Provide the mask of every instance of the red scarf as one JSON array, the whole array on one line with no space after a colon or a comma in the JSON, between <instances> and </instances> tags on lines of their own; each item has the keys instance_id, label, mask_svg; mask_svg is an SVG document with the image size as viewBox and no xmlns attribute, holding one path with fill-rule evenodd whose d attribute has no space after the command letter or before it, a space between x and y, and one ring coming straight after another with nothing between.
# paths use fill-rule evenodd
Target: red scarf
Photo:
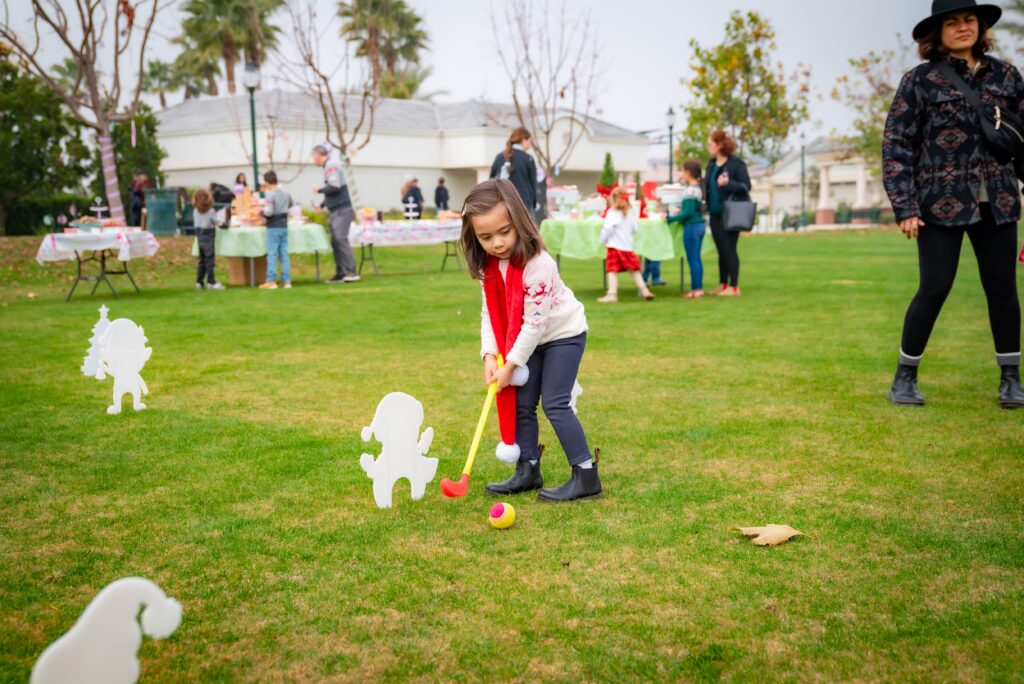
<instances>
[{"instance_id":1,"label":"red scarf","mask_svg":"<svg viewBox=\"0 0 1024 684\"><path fill-rule=\"evenodd\" d=\"M490 257L484 271L483 285L491 325L497 344L499 353L506 358L516 341L522 327L525 293L523 278L524 269L515 265L509 260L504 280L502 277L498 258ZM510 385L497 394L497 405L502 442L507 445L515 445L516 388Z\"/></svg>"}]
</instances>

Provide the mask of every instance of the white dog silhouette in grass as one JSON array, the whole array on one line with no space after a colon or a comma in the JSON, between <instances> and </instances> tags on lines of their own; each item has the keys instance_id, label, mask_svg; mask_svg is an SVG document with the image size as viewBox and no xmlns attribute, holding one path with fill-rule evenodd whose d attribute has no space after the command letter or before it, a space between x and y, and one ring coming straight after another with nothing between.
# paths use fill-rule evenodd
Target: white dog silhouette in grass
<instances>
[{"instance_id":1,"label":"white dog silhouette in grass","mask_svg":"<svg viewBox=\"0 0 1024 684\"><path fill-rule=\"evenodd\" d=\"M133 398L133 406L136 411L145 409L146 405L141 400L142 395L149 395L148 388L140 373L152 354L153 349L145 346L148 341L142 328L129 319L122 318L111 322L99 341L99 362L95 377L102 381L108 373L114 378L113 393L113 403L107 410L108 415L120 414L123 394L130 393Z\"/></svg>"},{"instance_id":2,"label":"white dog silhouette in grass","mask_svg":"<svg viewBox=\"0 0 1024 684\"><path fill-rule=\"evenodd\" d=\"M155 639L163 639L174 633L181 623L182 609L179 602L169 597L152 581L137 577L129 577L114 581L101 590L88 605L70 630L43 651L32 670L30 684L134 684L140 676L140 665L137 655L144 634ZM140 628L138 611L143 606Z\"/></svg>"},{"instance_id":3,"label":"white dog silhouette in grass","mask_svg":"<svg viewBox=\"0 0 1024 684\"><path fill-rule=\"evenodd\" d=\"M424 419L423 405L408 394L397 392L386 395L378 405L372 424L363 428L361 435L365 443L374 438L382 444L381 455L376 459L370 454L361 454L360 464L370 478L374 481L373 490L375 500L379 508L390 508L392 504L392 488L399 479L406 478L411 482L411 499L420 500L424 495L426 487L436 475L438 459L425 457L432 443L434 434L433 429L428 427L420 436L419 432Z\"/></svg>"}]
</instances>

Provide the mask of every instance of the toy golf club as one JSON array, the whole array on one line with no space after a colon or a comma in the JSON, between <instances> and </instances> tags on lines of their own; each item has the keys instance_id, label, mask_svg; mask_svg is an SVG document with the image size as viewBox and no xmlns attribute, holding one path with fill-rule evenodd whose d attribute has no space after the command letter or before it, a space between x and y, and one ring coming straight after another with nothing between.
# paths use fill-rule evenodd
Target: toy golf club
<instances>
[{"instance_id":1,"label":"toy golf club","mask_svg":"<svg viewBox=\"0 0 1024 684\"><path fill-rule=\"evenodd\" d=\"M440 487L443 494L449 498L459 498L465 496L468 491L468 483L470 475L482 435L491 407L494 403L497 392L497 383L490 383L482 412L475 431L466 463L459 481L455 482L447 478L441 480ZM499 369L504 365L503 357L499 354L496 359Z\"/></svg>"}]
</instances>

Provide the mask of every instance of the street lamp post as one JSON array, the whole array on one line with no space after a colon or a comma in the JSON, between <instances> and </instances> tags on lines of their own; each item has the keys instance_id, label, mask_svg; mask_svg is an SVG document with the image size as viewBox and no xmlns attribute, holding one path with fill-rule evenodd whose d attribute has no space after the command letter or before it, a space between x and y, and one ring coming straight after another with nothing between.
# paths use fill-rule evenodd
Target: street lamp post
<instances>
[{"instance_id":1,"label":"street lamp post","mask_svg":"<svg viewBox=\"0 0 1024 684\"><path fill-rule=\"evenodd\" d=\"M254 93L259 86L260 82L260 72L258 67L251 61L246 64L245 71L243 75L243 83L249 93L250 117L252 141L253 186L254 190L260 186L257 156L257 145L255 112Z\"/></svg>"},{"instance_id":2,"label":"street lamp post","mask_svg":"<svg viewBox=\"0 0 1024 684\"><path fill-rule=\"evenodd\" d=\"M806 228L806 210L805 206L806 198L806 194L805 190L806 184L806 157L805 153L806 143L806 133L802 131L800 135L801 147L801 203L800 201L801 210L799 224L800 227Z\"/></svg>"},{"instance_id":3,"label":"street lamp post","mask_svg":"<svg viewBox=\"0 0 1024 684\"><path fill-rule=\"evenodd\" d=\"M673 133L674 126L676 122L676 114L670 105L665 117L665 120L669 130L668 146L669 148L669 174L668 183L671 184L674 182L674 156Z\"/></svg>"}]
</instances>

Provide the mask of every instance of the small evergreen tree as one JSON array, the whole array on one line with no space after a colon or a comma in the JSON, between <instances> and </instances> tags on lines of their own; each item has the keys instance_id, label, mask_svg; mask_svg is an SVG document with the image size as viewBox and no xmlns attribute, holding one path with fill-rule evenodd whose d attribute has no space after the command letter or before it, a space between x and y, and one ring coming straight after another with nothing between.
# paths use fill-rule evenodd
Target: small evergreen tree
<instances>
[{"instance_id":1,"label":"small evergreen tree","mask_svg":"<svg viewBox=\"0 0 1024 684\"><path fill-rule=\"evenodd\" d=\"M617 183L617 175L613 166L610 152L606 154L603 167L598 182L603 188L611 188Z\"/></svg>"}]
</instances>

